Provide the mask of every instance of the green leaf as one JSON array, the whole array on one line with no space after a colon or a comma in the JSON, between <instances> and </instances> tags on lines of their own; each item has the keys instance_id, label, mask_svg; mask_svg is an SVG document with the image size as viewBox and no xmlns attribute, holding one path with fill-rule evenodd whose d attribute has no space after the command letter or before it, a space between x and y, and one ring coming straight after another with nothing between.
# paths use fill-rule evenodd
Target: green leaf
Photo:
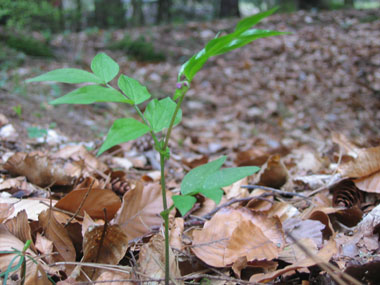
<instances>
[{"instance_id":1,"label":"green leaf","mask_svg":"<svg viewBox=\"0 0 380 285\"><path fill-rule=\"evenodd\" d=\"M133 104L133 102L122 95L121 93L114 89L100 86L98 85L88 85L90 86L85 86L77 89L65 95L50 102L49 103L53 105L64 104L91 104L97 102L118 102L130 104Z\"/></svg>"},{"instance_id":2,"label":"green leaf","mask_svg":"<svg viewBox=\"0 0 380 285\"><path fill-rule=\"evenodd\" d=\"M255 166L246 166L248 167L225 168L217 171L210 175L209 175L207 179L203 185L203 189L210 189L221 188L227 186L228 186L245 177L253 174L260 170L260 168Z\"/></svg>"},{"instance_id":3,"label":"green leaf","mask_svg":"<svg viewBox=\"0 0 380 285\"><path fill-rule=\"evenodd\" d=\"M203 165L197 167L193 169L188 173L186 175L182 181L181 186L181 194L186 195L191 195L199 193L204 187L203 186L207 179L211 174L215 172L222 166L226 159L226 156L222 156L222 157L218 159Z\"/></svg>"},{"instance_id":4,"label":"green leaf","mask_svg":"<svg viewBox=\"0 0 380 285\"><path fill-rule=\"evenodd\" d=\"M161 100L154 99L150 101L145 110L144 115L145 119L149 122L152 129L155 133L162 131L164 129L169 127L171 119L173 115L176 108L176 103L170 98L168 97ZM181 121L182 115L181 109L179 110L176 117L175 121L175 125Z\"/></svg>"},{"instance_id":5,"label":"green leaf","mask_svg":"<svg viewBox=\"0 0 380 285\"><path fill-rule=\"evenodd\" d=\"M220 202L224 193L220 188L205 188L201 190L200 193L206 197L212 200L217 204Z\"/></svg>"},{"instance_id":6,"label":"green leaf","mask_svg":"<svg viewBox=\"0 0 380 285\"><path fill-rule=\"evenodd\" d=\"M31 138L38 138L47 136L48 132L46 129L44 129L36 127L28 127L27 129L28 137Z\"/></svg>"},{"instance_id":7,"label":"green leaf","mask_svg":"<svg viewBox=\"0 0 380 285\"><path fill-rule=\"evenodd\" d=\"M151 97L151 96L146 87L142 85L136 80L127 76L123 75L119 76L118 85L119 87L125 95L133 101L133 103L137 105L145 101Z\"/></svg>"},{"instance_id":8,"label":"green leaf","mask_svg":"<svg viewBox=\"0 0 380 285\"><path fill-rule=\"evenodd\" d=\"M149 132L150 128L146 125L132 118L124 118L120 119L116 119L108 133L105 141L96 155L99 155L108 149L112 147L121 143L136 139Z\"/></svg>"},{"instance_id":9,"label":"green leaf","mask_svg":"<svg viewBox=\"0 0 380 285\"><path fill-rule=\"evenodd\" d=\"M273 31L251 30L251 32L247 32L252 26L256 24L264 18L275 12L278 8L274 8L270 10L251 16L240 21L237 25L234 32L214 39L210 41L206 44L206 47L193 56L186 62L182 65L178 75L178 80L181 80L181 76L185 76L188 81L192 81L195 74L199 71L209 58L218 55L225 53L243 46L257 39L270 36L288 34L283 32Z\"/></svg>"},{"instance_id":10,"label":"green leaf","mask_svg":"<svg viewBox=\"0 0 380 285\"><path fill-rule=\"evenodd\" d=\"M94 83L103 83L103 80L99 78L95 75L89 72L80 69L72 68L63 68L54 70L33 78L26 80L26 82L54 81L65 83L70 83L72 84L89 82Z\"/></svg>"},{"instance_id":11,"label":"green leaf","mask_svg":"<svg viewBox=\"0 0 380 285\"><path fill-rule=\"evenodd\" d=\"M96 75L101 79L102 79L104 83L108 83L110 81L117 75L119 71L119 67L117 63L114 60L104 53L98 53L93 59L91 63L91 69L94 73Z\"/></svg>"},{"instance_id":12,"label":"green leaf","mask_svg":"<svg viewBox=\"0 0 380 285\"><path fill-rule=\"evenodd\" d=\"M263 19L271 15L278 10L278 7L274 7L274 8L245 18L238 22L238 24L236 25L234 33L236 34L241 33L255 25Z\"/></svg>"},{"instance_id":13,"label":"green leaf","mask_svg":"<svg viewBox=\"0 0 380 285\"><path fill-rule=\"evenodd\" d=\"M176 208L180 211L181 215L184 216L188 211L192 209L192 208L196 202L196 198L192 196L185 196L175 195L177 196L173 196L172 199Z\"/></svg>"}]
</instances>

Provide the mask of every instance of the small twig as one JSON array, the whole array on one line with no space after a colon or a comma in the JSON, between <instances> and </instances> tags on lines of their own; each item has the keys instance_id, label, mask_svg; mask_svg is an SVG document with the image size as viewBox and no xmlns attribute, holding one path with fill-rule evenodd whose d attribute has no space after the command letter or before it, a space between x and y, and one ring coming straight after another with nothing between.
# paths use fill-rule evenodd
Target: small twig
<instances>
[{"instance_id":1,"label":"small twig","mask_svg":"<svg viewBox=\"0 0 380 285\"><path fill-rule=\"evenodd\" d=\"M85 201L89 195L90 192L95 181L96 180L93 180L90 185L88 189L79 206L77 210L72 217L68 220L64 226L65 227L67 227L73 219L77 217L85 202Z\"/></svg>"},{"instance_id":2,"label":"small twig","mask_svg":"<svg viewBox=\"0 0 380 285\"><path fill-rule=\"evenodd\" d=\"M270 191L277 194L287 196L296 196L305 199L310 199L310 198L306 196L299 193L294 192L290 192L284 191L270 187L258 185L243 185L242 188L250 189L261 189L266 191Z\"/></svg>"},{"instance_id":3,"label":"small twig","mask_svg":"<svg viewBox=\"0 0 380 285\"><path fill-rule=\"evenodd\" d=\"M75 214L72 212L61 209L55 207L51 207L51 211L52 210L66 214L71 216ZM49 204L43 201L40 201L40 203L49 207ZM80 215L75 216L81 219L85 218L84 217Z\"/></svg>"}]
</instances>

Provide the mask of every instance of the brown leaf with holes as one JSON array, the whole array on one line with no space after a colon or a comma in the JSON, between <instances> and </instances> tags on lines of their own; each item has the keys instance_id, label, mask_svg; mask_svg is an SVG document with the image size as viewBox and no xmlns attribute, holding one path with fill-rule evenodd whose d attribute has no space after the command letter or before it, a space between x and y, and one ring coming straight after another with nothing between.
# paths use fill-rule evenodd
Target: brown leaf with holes
<instances>
[{"instance_id":1,"label":"brown leaf with holes","mask_svg":"<svg viewBox=\"0 0 380 285\"><path fill-rule=\"evenodd\" d=\"M72 185L76 177L69 175L65 168L70 164L57 160L52 160L45 156L29 154L19 152L10 157L4 165L4 169L8 170L12 175L23 176L27 177L29 181L41 187L45 187L50 185Z\"/></svg>"},{"instance_id":2,"label":"brown leaf with holes","mask_svg":"<svg viewBox=\"0 0 380 285\"><path fill-rule=\"evenodd\" d=\"M96 219L104 219L104 213L103 209L106 209L107 220L111 220L119 209L121 205L120 199L113 191L105 189L92 189L89 188L85 189L79 189L72 191L56 203L55 207L60 209L75 213L82 203L79 215L83 216L86 211L90 217Z\"/></svg>"},{"instance_id":3,"label":"brown leaf with holes","mask_svg":"<svg viewBox=\"0 0 380 285\"><path fill-rule=\"evenodd\" d=\"M46 237L53 242L54 246L54 251L58 251L58 254L53 256L54 260L59 261L75 261L76 257L75 249L67 231L64 226L57 222L55 218L54 213L49 209L44 211L39 214L39 222L44 232ZM70 272L73 266L68 265L66 267Z\"/></svg>"},{"instance_id":4,"label":"brown leaf with holes","mask_svg":"<svg viewBox=\"0 0 380 285\"><path fill-rule=\"evenodd\" d=\"M118 225L103 225L90 226L84 235L83 244L83 255L82 262L85 263L92 262L90 263L111 264L118 264L120 260L124 257L128 248L128 238ZM99 269L88 267L82 267L82 271L92 280L97 279L101 273ZM84 281L88 279L82 274L78 277L78 281Z\"/></svg>"},{"instance_id":5,"label":"brown leaf with holes","mask_svg":"<svg viewBox=\"0 0 380 285\"><path fill-rule=\"evenodd\" d=\"M159 226L164 222L160 214L163 210L162 202L161 189L160 184L149 184L145 186L142 183L138 182L135 188L127 192L123 197L122 206L111 223L119 225L131 240L142 236L150 231L152 226ZM173 203L171 199L171 192L167 192L168 204L169 208Z\"/></svg>"}]
</instances>

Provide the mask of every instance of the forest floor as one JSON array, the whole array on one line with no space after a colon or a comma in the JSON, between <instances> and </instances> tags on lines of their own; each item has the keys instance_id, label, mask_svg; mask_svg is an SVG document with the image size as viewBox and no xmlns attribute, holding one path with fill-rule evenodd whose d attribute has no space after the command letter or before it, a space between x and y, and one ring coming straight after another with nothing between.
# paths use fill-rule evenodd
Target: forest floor
<instances>
[{"instance_id":1,"label":"forest floor","mask_svg":"<svg viewBox=\"0 0 380 285\"><path fill-rule=\"evenodd\" d=\"M227 207L220 211L200 230L182 226L173 220L172 228L181 237L173 240L180 263L172 266L174 277L189 276L188 280L219 280L220 284L242 282L283 281L300 285L300 280L329 282L341 274L313 267L317 262L299 250L297 242L284 235L284 231L303 237L301 243L326 264L331 260L341 271L345 270L365 283L378 284L380 278L370 274L380 267L378 238L380 219L379 201L380 179L370 177L380 172L380 10L344 10L318 13L299 12L272 16L259 24L259 28L293 32L289 35L261 39L229 54L212 58L196 76L183 104L183 120L173 131L172 155L168 165L168 187L174 193L178 191L181 179L191 168L224 155L228 156L225 166L262 166L260 173L224 190L223 202L262 194L261 190L248 191L239 185L256 184L314 197L310 204L293 196L272 196L264 201ZM91 150L98 149L114 119L128 115L135 116L133 110L114 103L87 105L64 105L52 106L47 103L73 89L71 85L48 82L25 84L26 79L57 68L74 67L88 70L92 59L98 52L104 51L119 63L121 72L138 80L147 87L153 97L160 98L173 94L180 65L220 31L231 31L237 19L112 31L94 30L53 36L52 44L57 57L49 60L27 57L22 65L2 72L0 80L0 153L2 157L0 191L15 194L24 191L24 198L42 194L35 187L57 186L53 182L39 184L32 177L30 164L18 171L5 166L8 158L20 152L39 152L40 158L53 156L76 161L72 145L84 145ZM75 154L86 164L93 163L80 178L99 176L95 185L107 185L120 196L139 187L139 181L143 181L145 188L154 188L157 181L158 161L149 139L144 137L96 158L87 153ZM260 252L235 250L235 256L218 248L221 257L207 247L199 252L194 245L209 242L207 228L222 232L225 225L216 219L254 219L265 234L277 236L278 252L268 246ZM130 246L121 264L140 268L141 275L132 270L127 279L162 278L160 267L148 270L147 251L154 252L161 242L157 235L150 239L137 239L143 235L150 235L140 229L139 234L128 232ZM107 50L107 46L123 38L126 32L133 38L143 35L167 55L167 61L158 63L144 63L133 60L123 52ZM200 196L197 207L184 221L194 226L194 216L204 216L216 206ZM242 208L269 218L277 216L282 224L267 224L259 218L248 218ZM34 186L21 184L9 186L10 176L26 176ZM106 179L110 169L123 170L125 177L111 183ZM32 239L41 238L44 218L39 218L39 225L31 225ZM82 236L71 237L77 256L81 256ZM50 237L56 251L60 252L60 259L44 260L45 264L69 260ZM99 280L123 279L98 272ZM367 212L374 217L370 226L364 223ZM145 222L155 227L160 223L152 217ZM69 276L72 270L66 266L60 276ZM65 195L56 187L55 199ZM47 131L47 136L37 138L40 130ZM232 233L225 233L233 248ZM298 255L285 252L284 248L298 251ZM57 269L52 266L50 274L58 276ZM91 183L85 180L80 186L88 188ZM0 203L7 204L8 197L2 196ZM47 252L41 245L34 252ZM29 156L17 157L18 164ZM66 146L65 155L57 151ZM236 221L235 230L243 226ZM119 221L127 218L118 213ZM358 266L349 272L351 264ZM369 182L362 177L373 179Z\"/></svg>"}]
</instances>

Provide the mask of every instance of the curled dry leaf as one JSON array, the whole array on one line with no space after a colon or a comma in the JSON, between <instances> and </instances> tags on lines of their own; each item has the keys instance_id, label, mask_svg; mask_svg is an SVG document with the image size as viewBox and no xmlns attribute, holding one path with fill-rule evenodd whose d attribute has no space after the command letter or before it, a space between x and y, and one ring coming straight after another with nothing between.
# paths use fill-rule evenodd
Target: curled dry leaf
<instances>
[{"instance_id":1,"label":"curled dry leaf","mask_svg":"<svg viewBox=\"0 0 380 285\"><path fill-rule=\"evenodd\" d=\"M39 218L39 222L44 232L46 237L53 242L54 247L54 251L58 251L58 254L53 256L54 260L59 261L75 261L76 255L75 249L67 231L64 226L57 222L54 215L54 212L49 209L40 213ZM67 266L67 270L68 268L71 272L72 266Z\"/></svg>"},{"instance_id":2,"label":"curled dry leaf","mask_svg":"<svg viewBox=\"0 0 380 285\"><path fill-rule=\"evenodd\" d=\"M35 196L43 197L47 192L39 188L32 184L27 182L26 177L22 176L19 177L7 179L1 183L0 184L0 190L7 190L8 192L13 194L19 191L22 191L22 196L29 196L33 193L37 193L39 194Z\"/></svg>"},{"instance_id":3,"label":"curled dry leaf","mask_svg":"<svg viewBox=\"0 0 380 285\"><path fill-rule=\"evenodd\" d=\"M55 207L61 209L74 213L78 210L81 204L82 206L79 213L82 217L86 211L91 218L100 219L104 219L104 213L103 209L106 209L107 213L107 220L111 220L119 209L121 205L120 199L113 191L105 189L88 189L79 189L72 191L56 203Z\"/></svg>"},{"instance_id":4,"label":"curled dry leaf","mask_svg":"<svg viewBox=\"0 0 380 285\"><path fill-rule=\"evenodd\" d=\"M356 178L360 178L371 175L376 172L380 171L380 146L367 148L358 148L353 144L345 137L341 134L335 133L333 135L333 141L344 148L354 158L346 162L341 163L338 168L342 175L347 177Z\"/></svg>"},{"instance_id":5,"label":"curled dry leaf","mask_svg":"<svg viewBox=\"0 0 380 285\"><path fill-rule=\"evenodd\" d=\"M285 202L276 202L278 203L274 203L267 213L268 217L278 217L282 223L286 220L300 214L298 213L300 213L297 208L290 204Z\"/></svg>"},{"instance_id":6,"label":"curled dry leaf","mask_svg":"<svg viewBox=\"0 0 380 285\"><path fill-rule=\"evenodd\" d=\"M12 175L23 176L27 177L29 181L41 187L45 187L51 185L72 185L75 179L75 177L67 174L66 169L68 164L58 160L54 161L45 156L41 156L37 154L33 155L20 152L10 157L4 165L4 169L8 170Z\"/></svg>"},{"instance_id":7,"label":"curled dry leaf","mask_svg":"<svg viewBox=\"0 0 380 285\"><path fill-rule=\"evenodd\" d=\"M135 188L127 192L123 197L122 205L111 223L120 225L120 226L130 239L134 239L142 236L150 231L152 226L160 226L163 221L160 214L163 210L161 192L161 187L157 184L149 184L145 187L142 183L138 182ZM171 199L171 192L167 192L168 202L168 207L170 207L173 203Z\"/></svg>"},{"instance_id":8,"label":"curled dry leaf","mask_svg":"<svg viewBox=\"0 0 380 285\"><path fill-rule=\"evenodd\" d=\"M262 167L260 171L256 176L254 180L253 184L261 185L271 187L278 189L285 185L288 180L289 175L287 170L284 164L282 163L280 155L276 154L270 156L266 162Z\"/></svg>"},{"instance_id":9,"label":"curled dry leaf","mask_svg":"<svg viewBox=\"0 0 380 285\"><path fill-rule=\"evenodd\" d=\"M7 219L8 219L9 216L14 212L14 208L12 204L8 203L0 203L0 223L1 223Z\"/></svg>"},{"instance_id":10,"label":"curled dry leaf","mask_svg":"<svg viewBox=\"0 0 380 285\"><path fill-rule=\"evenodd\" d=\"M141 269L141 280L157 279L161 279L165 278L165 250L164 237L158 234L152 237L149 242L143 245L140 251L138 263ZM170 273L171 277L176 278L181 277L180 271L174 255L170 248L169 255L169 263ZM183 284L180 282L175 282L178 284Z\"/></svg>"},{"instance_id":11,"label":"curled dry leaf","mask_svg":"<svg viewBox=\"0 0 380 285\"><path fill-rule=\"evenodd\" d=\"M230 265L242 257L246 256L248 261L259 260L271 260L277 257L279 252L284 247L284 240L280 222L277 218L269 218L263 215L253 214L249 211L245 209L240 209L236 210L228 208L224 208L214 215L212 219L206 222L202 230L193 231L193 245L192 250L196 256L209 265L217 267L222 267ZM244 247L239 247L238 244L244 244ZM244 237L246 240L242 241L240 237Z\"/></svg>"},{"instance_id":12,"label":"curled dry leaf","mask_svg":"<svg viewBox=\"0 0 380 285\"><path fill-rule=\"evenodd\" d=\"M308 238L312 239L317 246L320 247L322 246L322 231L325 227L325 225L318 221L306 219L307 220L303 220L295 218L291 218L284 221L283 226L285 233L293 236L296 240ZM286 239L288 243L292 243L292 239L288 237Z\"/></svg>"},{"instance_id":13,"label":"curled dry leaf","mask_svg":"<svg viewBox=\"0 0 380 285\"><path fill-rule=\"evenodd\" d=\"M119 262L124 256L128 248L128 238L118 225L105 226L105 225L100 226L96 225L97 226L90 226L84 235L83 244L83 255L82 262L86 263L87 262L93 263L108 264L114 265L119 263ZM101 272L99 269L88 267L83 267L82 270L92 281L98 278ZM78 278L78 280L87 280L85 276L82 273Z\"/></svg>"},{"instance_id":14,"label":"curled dry leaf","mask_svg":"<svg viewBox=\"0 0 380 285\"><path fill-rule=\"evenodd\" d=\"M5 224L10 232L24 243L28 240L32 241L31 242L31 246L30 246L32 250L36 250L35 249L33 241L31 234L31 230L28 222L28 218L25 209L17 214L17 216L7 221L6 222Z\"/></svg>"},{"instance_id":15,"label":"curled dry leaf","mask_svg":"<svg viewBox=\"0 0 380 285\"><path fill-rule=\"evenodd\" d=\"M171 248L178 249L176 250L182 251L184 247L182 239L182 235L184 230L184 219L180 217L179 218L175 218L170 231L170 237L169 239Z\"/></svg>"},{"instance_id":16,"label":"curled dry leaf","mask_svg":"<svg viewBox=\"0 0 380 285\"><path fill-rule=\"evenodd\" d=\"M50 283L47 278L46 273L42 270L40 266L34 263L31 259L27 257L26 260L26 265L25 284L30 285L38 284L36 285L48 284ZM9 232L5 225L0 225L0 251L12 251L15 249L22 252L25 244ZM9 266L16 255L12 253L7 254L0 254L0 271L5 272ZM37 258L36 254L30 249L26 249L26 255L36 260ZM17 280L21 280L20 269L15 272L12 272L11 275L17 274ZM13 260L13 266L17 265L19 260L17 257L15 262Z\"/></svg>"},{"instance_id":17,"label":"curled dry leaf","mask_svg":"<svg viewBox=\"0 0 380 285\"><path fill-rule=\"evenodd\" d=\"M349 227L357 225L360 221L362 219L363 213L360 208L361 204L363 200L363 194L355 185L352 180L348 179L339 182L330 187L330 190L333 194L333 207L342 207L346 208L335 213L335 215L340 222Z\"/></svg>"}]
</instances>

